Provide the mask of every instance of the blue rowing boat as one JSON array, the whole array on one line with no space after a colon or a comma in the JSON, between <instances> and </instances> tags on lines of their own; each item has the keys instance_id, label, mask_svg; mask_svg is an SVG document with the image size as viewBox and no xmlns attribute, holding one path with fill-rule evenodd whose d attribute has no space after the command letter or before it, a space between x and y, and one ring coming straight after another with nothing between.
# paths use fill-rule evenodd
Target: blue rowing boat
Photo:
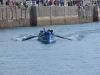
<instances>
[{"instance_id":1,"label":"blue rowing boat","mask_svg":"<svg viewBox=\"0 0 100 75\"><path fill-rule=\"evenodd\" d=\"M38 37L38 40L44 43L54 43L55 42L54 37L54 35L53 30L44 31L46 30L43 31L41 30Z\"/></svg>"},{"instance_id":2,"label":"blue rowing boat","mask_svg":"<svg viewBox=\"0 0 100 75\"><path fill-rule=\"evenodd\" d=\"M54 40L54 36L57 37L69 40L73 40L72 39L64 37L58 35L54 35L53 30L49 30L45 31L45 29L43 30L41 30L38 36L29 36L25 38L22 39L22 41L28 40L33 38L38 37L38 40L44 43L53 43L57 41Z\"/></svg>"}]
</instances>

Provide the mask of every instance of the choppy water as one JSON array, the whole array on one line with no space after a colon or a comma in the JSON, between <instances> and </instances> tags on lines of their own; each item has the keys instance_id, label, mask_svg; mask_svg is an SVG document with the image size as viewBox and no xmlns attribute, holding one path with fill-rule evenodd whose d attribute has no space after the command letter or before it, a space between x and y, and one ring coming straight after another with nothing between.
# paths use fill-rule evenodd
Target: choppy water
<instances>
[{"instance_id":1,"label":"choppy water","mask_svg":"<svg viewBox=\"0 0 100 75\"><path fill-rule=\"evenodd\" d=\"M6 29L0 29L0 75L100 75L100 24L99 22L97 23L87 23L83 24L67 25L59 25L49 26L31 27L22 27ZM53 29L55 34L58 35L72 39L72 40L73 41L56 37L55 36L56 43L50 44L44 44L38 41L37 42L37 38L34 38L26 41L22 41L22 39L28 36L33 35L37 35L42 28L45 27L45 29Z\"/></svg>"}]
</instances>

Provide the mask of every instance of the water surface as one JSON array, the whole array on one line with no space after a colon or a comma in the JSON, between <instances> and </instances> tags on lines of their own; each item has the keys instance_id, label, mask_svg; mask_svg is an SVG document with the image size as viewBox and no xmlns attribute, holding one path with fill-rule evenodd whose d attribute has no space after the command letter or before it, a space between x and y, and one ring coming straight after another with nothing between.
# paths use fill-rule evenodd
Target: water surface
<instances>
[{"instance_id":1,"label":"water surface","mask_svg":"<svg viewBox=\"0 0 100 75\"><path fill-rule=\"evenodd\" d=\"M5 29L0 29L0 75L100 75L100 34L100 25L99 21L94 23L77 24L71 25L58 25L48 26L29 27L20 27ZM32 35L38 35L39 31L43 29L45 27L45 29L53 29L55 34L61 36L66 37L72 39L72 40L73 41L56 37L55 38L56 42L52 44L44 44L38 41L37 42L37 38L34 38L26 41L22 41L22 38L25 37Z\"/></svg>"}]
</instances>

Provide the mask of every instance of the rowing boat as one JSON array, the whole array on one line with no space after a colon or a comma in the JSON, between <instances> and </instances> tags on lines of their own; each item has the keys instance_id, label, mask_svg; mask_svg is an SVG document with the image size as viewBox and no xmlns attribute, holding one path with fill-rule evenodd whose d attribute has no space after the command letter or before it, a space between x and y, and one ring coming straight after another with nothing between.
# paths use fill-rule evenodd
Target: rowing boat
<instances>
[{"instance_id":1,"label":"rowing boat","mask_svg":"<svg viewBox=\"0 0 100 75\"><path fill-rule=\"evenodd\" d=\"M38 40L44 43L54 43L55 42L54 37L54 35L53 30L50 30L46 31L40 31L38 38Z\"/></svg>"}]
</instances>

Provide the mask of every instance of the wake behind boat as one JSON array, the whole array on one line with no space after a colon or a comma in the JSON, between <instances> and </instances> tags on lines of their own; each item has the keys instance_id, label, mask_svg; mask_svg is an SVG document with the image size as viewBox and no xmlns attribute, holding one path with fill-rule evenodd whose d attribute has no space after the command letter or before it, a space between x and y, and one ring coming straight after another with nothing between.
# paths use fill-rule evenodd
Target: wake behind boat
<instances>
[{"instance_id":1,"label":"wake behind boat","mask_svg":"<svg viewBox=\"0 0 100 75\"><path fill-rule=\"evenodd\" d=\"M38 40L44 43L54 43L55 42L54 37L54 35L53 30L49 30L45 31L45 29L43 30L41 30L38 37Z\"/></svg>"}]
</instances>

